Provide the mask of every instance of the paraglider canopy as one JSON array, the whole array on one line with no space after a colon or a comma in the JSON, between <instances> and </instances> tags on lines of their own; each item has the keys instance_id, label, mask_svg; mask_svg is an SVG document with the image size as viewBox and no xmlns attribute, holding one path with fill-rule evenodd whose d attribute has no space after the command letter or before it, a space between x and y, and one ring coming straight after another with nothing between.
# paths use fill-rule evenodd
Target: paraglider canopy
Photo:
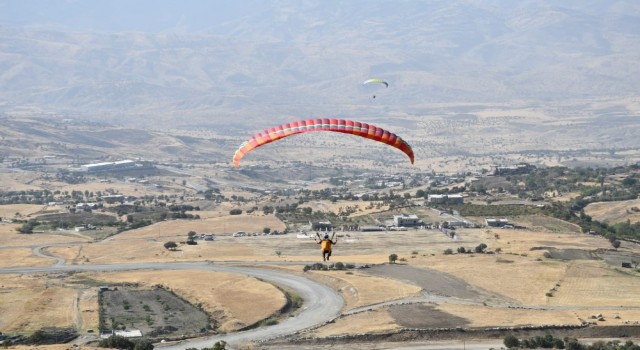
<instances>
[{"instance_id":1,"label":"paraglider canopy","mask_svg":"<svg viewBox=\"0 0 640 350\"><path fill-rule=\"evenodd\" d=\"M400 137L389 131L372 125L351 120L339 119L318 118L298 121L284 124L263 131L254 135L248 140L242 143L233 156L233 165L238 169L240 161L247 153L256 148L292 135L309 132L326 131L353 135L379 142L388 145L401 151L407 155L412 164L414 163L414 154L410 145Z\"/></svg>"},{"instance_id":2,"label":"paraglider canopy","mask_svg":"<svg viewBox=\"0 0 640 350\"><path fill-rule=\"evenodd\" d=\"M385 80L378 78L372 78L365 80L362 84L363 86L371 84L377 84L384 85L387 89L389 85ZM374 100L376 96L377 95L373 95Z\"/></svg>"},{"instance_id":3,"label":"paraglider canopy","mask_svg":"<svg viewBox=\"0 0 640 350\"><path fill-rule=\"evenodd\" d=\"M387 88L389 85L385 80L377 78L366 79L362 84L365 85L375 83L384 84Z\"/></svg>"}]
</instances>

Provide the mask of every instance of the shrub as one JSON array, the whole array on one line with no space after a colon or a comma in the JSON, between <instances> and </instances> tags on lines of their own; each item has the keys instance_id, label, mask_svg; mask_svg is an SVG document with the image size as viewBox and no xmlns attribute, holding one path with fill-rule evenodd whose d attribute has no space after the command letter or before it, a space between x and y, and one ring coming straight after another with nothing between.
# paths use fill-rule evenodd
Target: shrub
<instances>
[{"instance_id":1,"label":"shrub","mask_svg":"<svg viewBox=\"0 0 640 350\"><path fill-rule=\"evenodd\" d=\"M269 318L264 320L259 324L262 326L269 326L278 324L278 320L274 318Z\"/></svg>"},{"instance_id":2,"label":"shrub","mask_svg":"<svg viewBox=\"0 0 640 350\"><path fill-rule=\"evenodd\" d=\"M478 253L483 253L484 251L487 247L487 245L483 243L481 243L481 244L475 247L475 252Z\"/></svg>"},{"instance_id":3,"label":"shrub","mask_svg":"<svg viewBox=\"0 0 640 350\"><path fill-rule=\"evenodd\" d=\"M98 347L110 348L121 349L126 349L130 350L134 348L135 344L126 337L113 335L108 338L100 340Z\"/></svg>"},{"instance_id":4,"label":"shrub","mask_svg":"<svg viewBox=\"0 0 640 350\"><path fill-rule=\"evenodd\" d=\"M152 350L154 349L154 345L148 340L140 340L136 342L134 347L133 350Z\"/></svg>"},{"instance_id":5,"label":"shrub","mask_svg":"<svg viewBox=\"0 0 640 350\"><path fill-rule=\"evenodd\" d=\"M176 249L178 245L174 242L173 241L169 241L164 244L164 247L169 250L174 250Z\"/></svg>"},{"instance_id":6,"label":"shrub","mask_svg":"<svg viewBox=\"0 0 640 350\"><path fill-rule=\"evenodd\" d=\"M504 344L507 348L516 348L520 346L520 342L517 337L516 337L512 335L508 335L504 338L503 342Z\"/></svg>"},{"instance_id":7,"label":"shrub","mask_svg":"<svg viewBox=\"0 0 640 350\"><path fill-rule=\"evenodd\" d=\"M234 209L230 210L229 214L232 215L238 215L242 214L242 210L240 209Z\"/></svg>"},{"instance_id":8,"label":"shrub","mask_svg":"<svg viewBox=\"0 0 640 350\"><path fill-rule=\"evenodd\" d=\"M449 255L453 254L453 250L449 248L448 248L444 250L444 255Z\"/></svg>"}]
</instances>

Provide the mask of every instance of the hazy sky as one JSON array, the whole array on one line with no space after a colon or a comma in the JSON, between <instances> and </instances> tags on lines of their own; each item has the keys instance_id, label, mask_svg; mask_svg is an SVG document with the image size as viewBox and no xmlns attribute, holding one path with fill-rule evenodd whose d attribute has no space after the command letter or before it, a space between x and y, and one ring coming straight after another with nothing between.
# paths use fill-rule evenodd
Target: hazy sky
<instances>
[{"instance_id":1,"label":"hazy sky","mask_svg":"<svg viewBox=\"0 0 640 350\"><path fill-rule=\"evenodd\" d=\"M265 2L265 0L251 0L233 1L211 0L69 0L2 0L0 4L0 25L38 25L61 26L78 30L88 30L106 32L135 31L155 32L166 31L191 31L205 29L220 21L232 20L241 16L246 9Z\"/></svg>"}]
</instances>

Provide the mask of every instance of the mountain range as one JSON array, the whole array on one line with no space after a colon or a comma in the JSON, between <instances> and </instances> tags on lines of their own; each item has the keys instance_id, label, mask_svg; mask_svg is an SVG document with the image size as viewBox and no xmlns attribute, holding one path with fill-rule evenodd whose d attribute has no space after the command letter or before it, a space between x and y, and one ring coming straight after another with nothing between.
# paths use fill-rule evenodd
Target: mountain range
<instances>
[{"instance_id":1,"label":"mountain range","mask_svg":"<svg viewBox=\"0 0 640 350\"><path fill-rule=\"evenodd\" d=\"M0 2L0 112L6 115L29 115L95 120L148 128L172 128L227 127L231 133L251 127L253 131L281 122L311 117L384 118L396 114L418 117L429 115L435 106L524 103L535 107L598 99L635 98L640 90L640 2L631 1L474 1L355 0L351 1L266 1L250 0L234 5L230 2L204 1L14 1ZM361 83L372 76L388 80L389 87L363 87Z\"/></svg>"}]
</instances>

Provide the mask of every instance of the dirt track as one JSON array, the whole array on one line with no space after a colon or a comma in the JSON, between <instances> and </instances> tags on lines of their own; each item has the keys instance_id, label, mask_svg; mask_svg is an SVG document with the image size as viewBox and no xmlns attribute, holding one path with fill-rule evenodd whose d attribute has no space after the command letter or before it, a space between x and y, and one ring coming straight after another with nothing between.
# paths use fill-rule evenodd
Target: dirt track
<instances>
[{"instance_id":1,"label":"dirt track","mask_svg":"<svg viewBox=\"0 0 640 350\"><path fill-rule=\"evenodd\" d=\"M473 300L478 302L491 301L497 302L504 301L504 297L489 292L473 286L461 279L443 272L426 268L417 268L409 265L401 264L384 264L374 266L368 269L363 269L362 271L373 275L405 281L423 288L425 293L433 295Z\"/></svg>"}]
</instances>

